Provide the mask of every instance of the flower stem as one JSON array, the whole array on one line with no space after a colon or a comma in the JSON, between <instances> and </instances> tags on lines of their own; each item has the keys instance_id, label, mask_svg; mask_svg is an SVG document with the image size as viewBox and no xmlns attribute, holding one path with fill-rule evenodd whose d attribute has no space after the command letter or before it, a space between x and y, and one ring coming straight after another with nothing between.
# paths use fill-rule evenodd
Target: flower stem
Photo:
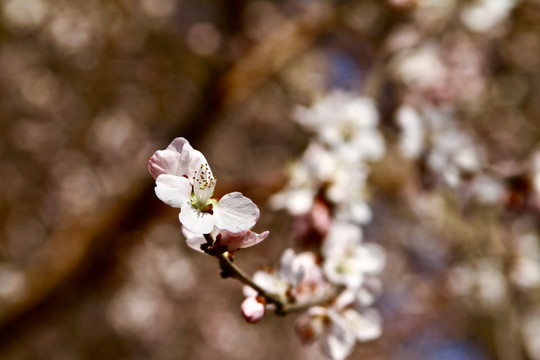
<instances>
[{"instance_id":1,"label":"flower stem","mask_svg":"<svg viewBox=\"0 0 540 360\"><path fill-rule=\"evenodd\" d=\"M278 307L283 306L283 302L277 295L269 293L253 281L244 271L231 261L226 253L214 255L219 261L221 266L228 270L232 274L234 278L238 280L244 284L249 286L256 290L261 296L265 297L268 302L276 304Z\"/></svg>"}]
</instances>

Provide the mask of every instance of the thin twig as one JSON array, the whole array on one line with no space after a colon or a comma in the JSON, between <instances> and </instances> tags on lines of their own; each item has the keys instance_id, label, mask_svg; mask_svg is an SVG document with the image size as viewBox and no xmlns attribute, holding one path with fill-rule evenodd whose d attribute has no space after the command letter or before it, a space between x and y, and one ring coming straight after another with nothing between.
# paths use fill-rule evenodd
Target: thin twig
<instances>
[{"instance_id":1,"label":"thin twig","mask_svg":"<svg viewBox=\"0 0 540 360\"><path fill-rule=\"evenodd\" d=\"M253 281L242 269L237 266L231 261L226 253L221 253L223 254L214 255L219 261L221 266L228 270L234 278L238 280L244 284L249 286L258 292L261 296L265 297L268 302L276 304L278 307L282 307L285 305L279 296L268 292Z\"/></svg>"},{"instance_id":2,"label":"thin twig","mask_svg":"<svg viewBox=\"0 0 540 360\"><path fill-rule=\"evenodd\" d=\"M221 267L226 270L228 275L236 279L246 285L254 289L261 296L265 298L267 302L276 305L276 313L280 315L285 315L289 313L303 311L315 306L329 304L339 293L341 289L334 288L326 295L318 299L304 303L288 302L277 294L270 293L253 281L250 276L246 274L243 270L231 261L227 252L214 253L210 250L205 251L210 255L218 259ZM214 240L210 234L204 234L208 247L214 245Z\"/></svg>"}]
</instances>

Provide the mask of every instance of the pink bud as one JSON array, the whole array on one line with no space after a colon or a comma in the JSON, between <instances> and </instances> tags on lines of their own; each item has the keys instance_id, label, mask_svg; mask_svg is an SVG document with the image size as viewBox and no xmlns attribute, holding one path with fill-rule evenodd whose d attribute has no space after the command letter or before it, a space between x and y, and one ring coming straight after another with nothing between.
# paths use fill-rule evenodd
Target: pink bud
<instances>
[{"instance_id":1,"label":"pink bud","mask_svg":"<svg viewBox=\"0 0 540 360\"><path fill-rule=\"evenodd\" d=\"M242 302L241 307L241 311L243 316L247 322L252 323L256 323L264 317L265 313L266 305L266 301L264 297L259 296L257 297L248 297Z\"/></svg>"}]
</instances>

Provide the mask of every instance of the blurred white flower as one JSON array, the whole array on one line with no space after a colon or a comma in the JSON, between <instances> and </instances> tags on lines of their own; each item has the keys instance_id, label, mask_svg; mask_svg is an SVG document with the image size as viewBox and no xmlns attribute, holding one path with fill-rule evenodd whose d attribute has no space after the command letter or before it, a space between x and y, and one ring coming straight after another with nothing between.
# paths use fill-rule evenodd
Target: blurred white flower
<instances>
[{"instance_id":1,"label":"blurred white flower","mask_svg":"<svg viewBox=\"0 0 540 360\"><path fill-rule=\"evenodd\" d=\"M428 43L416 48L402 51L394 60L393 65L394 71L398 78L413 90L421 91L431 89L440 85L445 79L447 70L439 56L439 46L433 43Z\"/></svg>"},{"instance_id":2,"label":"blurred white flower","mask_svg":"<svg viewBox=\"0 0 540 360\"><path fill-rule=\"evenodd\" d=\"M426 127L429 132L429 137L431 145L427 158L427 165L435 174L439 174L448 185L455 187L460 183L461 175L473 173L478 171L482 162L482 156L480 150L472 138L465 132L459 128L451 112L433 108L427 107L423 109L423 118L426 123Z\"/></svg>"},{"instance_id":3,"label":"blurred white flower","mask_svg":"<svg viewBox=\"0 0 540 360\"><path fill-rule=\"evenodd\" d=\"M317 142L312 142L305 151L300 162L295 163L291 168L289 182L285 188L270 199L270 203L275 209L284 208L294 215L305 214L309 212L313 205L316 196L323 195L326 200L335 205L336 217L362 224L371 221L371 211L365 201L365 184L367 176L367 166L362 163L342 157L340 153L333 152Z\"/></svg>"},{"instance_id":4,"label":"blurred white flower","mask_svg":"<svg viewBox=\"0 0 540 360\"><path fill-rule=\"evenodd\" d=\"M533 154L531 168L532 166L532 172L531 176L532 180L533 188L539 198L540 198L540 151L538 151Z\"/></svg>"},{"instance_id":5,"label":"blurred white flower","mask_svg":"<svg viewBox=\"0 0 540 360\"><path fill-rule=\"evenodd\" d=\"M380 315L376 310L365 307L362 303L358 301L358 293L348 291L344 291L329 308L318 306L310 309L299 317L296 322L296 333L304 343L308 343L318 340L323 353L333 360L341 360L346 358L351 352L357 340L361 342L372 340L380 336L382 331L381 326L382 320Z\"/></svg>"},{"instance_id":6,"label":"blurred white flower","mask_svg":"<svg viewBox=\"0 0 540 360\"><path fill-rule=\"evenodd\" d=\"M488 308L495 308L503 302L506 296L507 287L505 278L502 272L501 265L495 262L484 259L479 260L472 264L458 267L452 270L449 281L450 290L457 295L477 300L482 305Z\"/></svg>"},{"instance_id":7,"label":"blurred white flower","mask_svg":"<svg viewBox=\"0 0 540 360\"><path fill-rule=\"evenodd\" d=\"M325 274L332 283L343 285L351 289L357 289L362 286L366 275L372 275L377 274L383 269L385 261L385 254L383 249L379 246L375 244L366 244L362 243L362 235L361 228L355 224L340 222L335 222L325 239L322 248L322 253L324 257L324 262L323 267Z\"/></svg>"},{"instance_id":8,"label":"blurred white flower","mask_svg":"<svg viewBox=\"0 0 540 360\"><path fill-rule=\"evenodd\" d=\"M398 109L396 117L397 122L401 129L401 134L399 146L401 151L405 157L414 159L419 157L424 147L424 127L420 115L416 109L409 105L403 105Z\"/></svg>"},{"instance_id":9,"label":"blurred white flower","mask_svg":"<svg viewBox=\"0 0 540 360\"><path fill-rule=\"evenodd\" d=\"M49 9L49 5L44 0L11 0L4 2L2 9L3 18L7 26L16 30L32 30L42 25L47 16Z\"/></svg>"},{"instance_id":10,"label":"blurred white flower","mask_svg":"<svg viewBox=\"0 0 540 360\"><path fill-rule=\"evenodd\" d=\"M510 274L511 280L520 287L526 289L536 288L540 286L540 240L537 235L531 232L526 234L520 234L515 237L515 248L516 254Z\"/></svg>"},{"instance_id":11,"label":"blurred white flower","mask_svg":"<svg viewBox=\"0 0 540 360\"><path fill-rule=\"evenodd\" d=\"M11 264L7 263L0 263L0 301L7 303L15 302L25 295L27 291L27 278L25 273L17 268Z\"/></svg>"},{"instance_id":12,"label":"blurred white flower","mask_svg":"<svg viewBox=\"0 0 540 360\"><path fill-rule=\"evenodd\" d=\"M471 187L471 191L473 196L477 198L481 202L487 204L493 204L500 203L503 199L505 195L505 188L503 182L499 179L485 175L480 174L474 178Z\"/></svg>"},{"instance_id":13,"label":"blurred white flower","mask_svg":"<svg viewBox=\"0 0 540 360\"><path fill-rule=\"evenodd\" d=\"M516 4L516 0L477 0L465 6L461 13L461 18L464 24L471 30L477 32L488 32L506 20L512 9Z\"/></svg>"},{"instance_id":14,"label":"blurred white flower","mask_svg":"<svg viewBox=\"0 0 540 360\"><path fill-rule=\"evenodd\" d=\"M349 158L353 161L364 160L378 160L384 155L385 151L384 141L377 128L379 115L372 98L358 96L342 91L333 91L310 107L298 107L293 115L296 121L317 134L319 140L334 152L339 153L342 157Z\"/></svg>"}]
</instances>

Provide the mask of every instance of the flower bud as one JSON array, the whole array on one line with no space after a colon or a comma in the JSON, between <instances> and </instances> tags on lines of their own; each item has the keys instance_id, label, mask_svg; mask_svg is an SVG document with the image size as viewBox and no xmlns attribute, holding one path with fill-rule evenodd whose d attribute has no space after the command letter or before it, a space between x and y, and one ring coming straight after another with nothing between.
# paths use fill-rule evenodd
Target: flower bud
<instances>
[{"instance_id":1,"label":"flower bud","mask_svg":"<svg viewBox=\"0 0 540 360\"><path fill-rule=\"evenodd\" d=\"M241 311L243 316L247 322L252 323L256 323L264 317L265 313L266 306L266 302L265 298L260 296L256 297L250 297L245 298L241 305Z\"/></svg>"}]
</instances>

